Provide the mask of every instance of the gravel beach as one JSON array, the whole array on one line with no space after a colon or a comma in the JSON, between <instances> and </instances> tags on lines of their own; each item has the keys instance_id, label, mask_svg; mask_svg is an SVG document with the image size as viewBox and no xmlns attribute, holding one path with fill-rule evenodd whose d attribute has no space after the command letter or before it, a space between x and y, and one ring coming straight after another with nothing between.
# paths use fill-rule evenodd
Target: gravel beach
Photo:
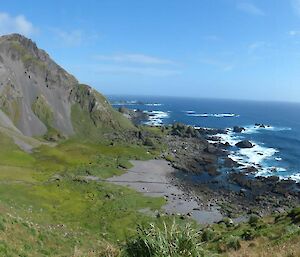
<instances>
[{"instance_id":1,"label":"gravel beach","mask_svg":"<svg viewBox=\"0 0 300 257\"><path fill-rule=\"evenodd\" d=\"M162 209L168 214L176 214L185 216L189 216L201 224L209 224L220 221L223 217L215 205L210 207L211 208L203 207L196 198L181 189L177 186L171 183L171 175L174 169L166 160L150 160L148 161L132 161L133 167L121 176L115 176L107 180L120 185L126 185L148 196L155 197L163 197L167 200L167 204Z\"/></svg>"}]
</instances>

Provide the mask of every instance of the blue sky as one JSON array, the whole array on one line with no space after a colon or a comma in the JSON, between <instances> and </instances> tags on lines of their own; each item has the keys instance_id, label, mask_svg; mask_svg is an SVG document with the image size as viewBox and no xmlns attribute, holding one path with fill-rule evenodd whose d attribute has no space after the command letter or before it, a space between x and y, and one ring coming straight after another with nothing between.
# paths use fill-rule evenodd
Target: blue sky
<instances>
[{"instance_id":1,"label":"blue sky","mask_svg":"<svg viewBox=\"0 0 300 257\"><path fill-rule=\"evenodd\" d=\"M80 81L91 85L105 94L162 95L267 100L300 101L300 0L122 0L83 0L23 1L1 1L0 10L0 34L17 32L32 38L39 46L44 49L62 66L77 77Z\"/></svg>"}]
</instances>

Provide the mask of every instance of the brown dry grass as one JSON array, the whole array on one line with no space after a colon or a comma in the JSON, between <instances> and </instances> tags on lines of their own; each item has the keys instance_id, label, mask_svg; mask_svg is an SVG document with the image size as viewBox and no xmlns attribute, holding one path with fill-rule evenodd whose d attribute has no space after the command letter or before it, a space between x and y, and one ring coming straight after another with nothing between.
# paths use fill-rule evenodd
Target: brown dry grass
<instances>
[{"instance_id":1,"label":"brown dry grass","mask_svg":"<svg viewBox=\"0 0 300 257\"><path fill-rule=\"evenodd\" d=\"M243 242L242 245L241 249L235 252L231 252L227 254L230 257L300 257L300 238L298 237L291 241L286 242L279 245L270 245L264 240L260 238L260 239L249 242Z\"/></svg>"},{"instance_id":2,"label":"brown dry grass","mask_svg":"<svg viewBox=\"0 0 300 257\"><path fill-rule=\"evenodd\" d=\"M92 250L87 253L86 251L81 251L79 248L75 247L74 252L75 253L71 256L74 257L80 257L84 256L89 257L119 257L121 253L119 249L115 246L107 242L101 242L100 245L101 250Z\"/></svg>"}]
</instances>

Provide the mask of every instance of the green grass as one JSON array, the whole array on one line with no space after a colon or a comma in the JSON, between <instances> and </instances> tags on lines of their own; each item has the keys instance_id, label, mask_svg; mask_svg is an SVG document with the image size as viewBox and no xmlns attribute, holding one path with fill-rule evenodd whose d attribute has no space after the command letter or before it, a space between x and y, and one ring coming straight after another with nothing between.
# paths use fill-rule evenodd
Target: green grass
<instances>
[{"instance_id":1,"label":"green grass","mask_svg":"<svg viewBox=\"0 0 300 257\"><path fill-rule=\"evenodd\" d=\"M93 175L105 178L121 173L119 166L131 167L127 160L132 160L136 159L141 160L146 160L151 158L154 156L150 154L143 147L125 144L120 144L112 146L107 144L79 143L77 140L69 140L60 144L56 147L51 147L46 145L42 146L35 151L33 155L35 157L36 161L35 167L37 167L47 175L52 175L55 173L72 173L78 175Z\"/></svg>"},{"instance_id":2,"label":"green grass","mask_svg":"<svg viewBox=\"0 0 300 257\"><path fill-rule=\"evenodd\" d=\"M14 166L21 167L32 167L34 163L35 159L30 155L24 152L17 148L15 149L8 149L4 147L3 148L3 144L1 144L0 157L0 165Z\"/></svg>"},{"instance_id":3,"label":"green grass","mask_svg":"<svg viewBox=\"0 0 300 257\"><path fill-rule=\"evenodd\" d=\"M108 248L113 249L113 245L107 243L106 241L97 239L96 237L86 233L80 233L64 226L44 226L33 223L19 216L14 215L0 214L0 256L20 257L21 256L35 257L46 256L95 256L109 256L107 255L101 255L104 249Z\"/></svg>"},{"instance_id":4,"label":"green grass","mask_svg":"<svg viewBox=\"0 0 300 257\"><path fill-rule=\"evenodd\" d=\"M23 217L27 217L39 224L46 226L52 224L64 224L68 227L80 231L87 231L96 235L104 235L101 237L114 241L118 239L124 240L125 236L133 233L138 221L150 221L154 218L146 217L137 211L149 207L153 210L159 209L165 201L161 198L142 197L139 193L124 187L119 187L106 183L89 183L68 181L55 182L47 184L38 185L26 184L2 184L0 190L2 204L12 207L15 210Z\"/></svg>"},{"instance_id":5,"label":"green grass","mask_svg":"<svg viewBox=\"0 0 300 257\"><path fill-rule=\"evenodd\" d=\"M36 180L34 178L34 173L33 169L29 168L21 167L10 166L6 166L0 165L1 172L0 173L0 181L4 181L7 182L11 181L11 182L15 181L28 182L36 182Z\"/></svg>"},{"instance_id":6,"label":"green grass","mask_svg":"<svg viewBox=\"0 0 300 257\"><path fill-rule=\"evenodd\" d=\"M136 130L132 123L121 114L112 108L104 96L85 85L79 84L74 88L72 93L77 102L77 103L72 105L71 110L71 117L77 139L80 138L81 141L88 141L99 142L103 141L105 137L103 135L114 132L121 134L125 131L129 130L133 131ZM92 108L90 104L92 102L96 104Z\"/></svg>"},{"instance_id":7,"label":"green grass","mask_svg":"<svg viewBox=\"0 0 300 257\"><path fill-rule=\"evenodd\" d=\"M232 224L225 221L211 226L202 230L202 241L205 242L204 248L209 251L222 254L226 256L262 256L264 248L275 249L280 246L289 245L291 249L295 248L294 252L300 253L300 246L296 250L294 242L300 240L300 228L299 226L300 222L293 218L300 214L300 210L295 209L288 214L283 214L276 216L271 216L263 218L259 218L255 216L251 216L248 222L237 224ZM251 245L251 249L245 250ZM263 256L271 256L266 253ZM290 255L294 257L299 255ZM284 255L276 255L279 256L286 256ZM273 252L270 250L270 254Z\"/></svg>"},{"instance_id":8,"label":"green grass","mask_svg":"<svg viewBox=\"0 0 300 257\"><path fill-rule=\"evenodd\" d=\"M131 167L129 160L136 159L146 160L153 157L145 147L118 143L113 145L107 144L83 143L75 139L62 142L55 147L44 145L37 148L31 154L21 151L10 138L1 134L0 139L1 146L0 151L0 207L1 213L9 213L29 222L32 222L43 229L39 231L38 236L23 236L29 232L25 227L20 228L19 224L11 227L11 231L17 231L21 229L22 238L18 236L6 237L0 236L0 252L12 256L17 256L21 253L25 256L26 251L28 256L42 256L41 251L45 251L44 255L52 256L59 252L58 256L72 256L75 245L79 252L87 253L88 249L83 245L87 245L92 249L100 251L99 240L116 242L134 234L138 222L155 222L156 218L143 214L140 210L147 208L158 211L165 202L163 198L146 197L131 189L104 182L99 183L85 181L84 176L96 176L103 179L115 175L123 173L125 168ZM76 240L63 238L63 234L49 232L46 228L62 225L70 231L78 235ZM42 245L36 249L33 245L37 243ZM47 246L43 245L41 241L47 242ZM95 245L89 243L94 241ZM0 221L0 231L2 226Z\"/></svg>"},{"instance_id":9,"label":"green grass","mask_svg":"<svg viewBox=\"0 0 300 257\"><path fill-rule=\"evenodd\" d=\"M295 257L300 251L296 244L300 239L300 208L296 209L287 214L264 218L252 216L248 222L235 225L227 219L220 223L201 229L194 225L188 226L185 220L177 220L177 224L172 227L172 219L167 216L156 217L148 216L141 211L145 209L159 210L166 201L162 198L146 197L129 188L115 185L109 183L88 181L85 176L94 176L104 179L111 176L124 173L124 169L131 167L129 160L135 159L146 160L154 157L148 147L124 143L95 142L84 142L74 139L63 141L54 147L43 145L35 149L32 154L21 151L8 136L0 134L0 222L0 256L73 256L111 256L115 257L134 256L133 249L141 256L201 256L202 252L206 256L260 256L265 247L279 253L282 246L288 247ZM155 129L154 142L158 141L162 133ZM143 252L146 245L151 245L151 254ZM143 223L142 230L135 230ZM250 248L253 255L247 255ZM170 255L165 251L173 251ZM124 246L127 238L128 245ZM149 228L150 223L155 225ZM168 229L163 228L165 223ZM183 250L188 248L190 252Z\"/></svg>"},{"instance_id":10,"label":"green grass","mask_svg":"<svg viewBox=\"0 0 300 257\"><path fill-rule=\"evenodd\" d=\"M191 227L188 223L184 226L180 226L174 221L170 226L164 223L162 228L156 225L152 224L146 227L138 227L138 234L132 238L128 239L126 246L125 255L129 257L198 257L205 256L204 252L200 245L199 235L197 231Z\"/></svg>"}]
</instances>

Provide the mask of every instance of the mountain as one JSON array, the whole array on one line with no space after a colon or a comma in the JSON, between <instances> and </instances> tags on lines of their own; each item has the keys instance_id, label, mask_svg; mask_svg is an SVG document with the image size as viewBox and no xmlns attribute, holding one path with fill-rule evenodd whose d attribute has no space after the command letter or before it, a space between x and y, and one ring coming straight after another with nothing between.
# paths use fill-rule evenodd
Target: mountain
<instances>
[{"instance_id":1,"label":"mountain","mask_svg":"<svg viewBox=\"0 0 300 257\"><path fill-rule=\"evenodd\" d=\"M133 125L119 113L115 111L104 97L90 86L86 85L80 84L76 78L54 62L44 50L39 49L33 41L19 34L0 36L0 132L8 134L14 138L17 143L21 141L23 146L26 144L33 144L33 138L42 137L52 141L61 138L65 138L76 136L94 137L110 131L121 131L125 129L132 129Z\"/></svg>"}]
</instances>

